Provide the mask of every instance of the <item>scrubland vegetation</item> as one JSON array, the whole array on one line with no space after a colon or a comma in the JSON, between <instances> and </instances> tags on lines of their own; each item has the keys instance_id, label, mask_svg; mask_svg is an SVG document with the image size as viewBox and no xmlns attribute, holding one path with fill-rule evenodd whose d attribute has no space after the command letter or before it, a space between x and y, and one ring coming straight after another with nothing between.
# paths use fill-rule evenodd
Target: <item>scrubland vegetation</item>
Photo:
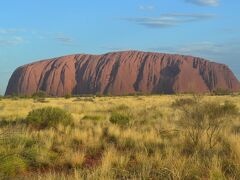
<instances>
[{"instance_id":1,"label":"scrubland vegetation","mask_svg":"<svg viewBox=\"0 0 240 180\"><path fill-rule=\"evenodd\" d=\"M190 95L160 96L137 96L115 97L72 97L68 95L64 98L48 98L36 96L32 99L16 98L0 98L0 179L120 179L184 179L188 180L199 179L240 179L240 96L194 96Z\"/></svg>"}]
</instances>

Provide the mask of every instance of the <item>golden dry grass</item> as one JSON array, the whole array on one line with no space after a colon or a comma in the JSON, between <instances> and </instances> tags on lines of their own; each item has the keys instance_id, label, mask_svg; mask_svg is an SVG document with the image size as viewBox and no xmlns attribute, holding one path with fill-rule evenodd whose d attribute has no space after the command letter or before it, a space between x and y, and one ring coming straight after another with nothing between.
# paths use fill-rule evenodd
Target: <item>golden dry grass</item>
<instances>
[{"instance_id":1,"label":"golden dry grass","mask_svg":"<svg viewBox=\"0 0 240 180\"><path fill-rule=\"evenodd\" d=\"M8 135L0 143L0 157L10 153L16 157L5 161L10 163L0 164L0 178L6 176L11 178L36 179L237 179L240 174L240 117L235 117L230 119L221 136L221 140L209 155L198 153L189 154L184 152L186 148L189 150L185 135L182 131L178 124L181 115L180 111L172 107L172 103L177 99L182 98L191 98L191 95L159 96L154 96L99 97L85 97L65 99L63 98L48 98L46 103L35 102L31 99L4 99L0 101L0 133L4 134L7 130ZM48 106L61 108L71 113L74 119L74 125L64 126L60 124L55 128L49 128L41 130L35 130L30 127L23 121L31 110ZM227 100L237 105L240 110L240 96L203 96L202 102L214 102L223 103ZM120 112L129 116L130 120L129 124L125 125L113 124L109 121L112 111ZM12 164L11 161L18 162Z\"/></svg>"}]
</instances>

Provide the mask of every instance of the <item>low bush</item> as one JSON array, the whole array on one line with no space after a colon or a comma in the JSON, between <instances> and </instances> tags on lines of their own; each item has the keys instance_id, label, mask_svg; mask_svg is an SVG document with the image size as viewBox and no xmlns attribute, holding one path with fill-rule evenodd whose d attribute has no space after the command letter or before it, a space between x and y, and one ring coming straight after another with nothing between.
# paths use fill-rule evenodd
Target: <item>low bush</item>
<instances>
[{"instance_id":1,"label":"low bush","mask_svg":"<svg viewBox=\"0 0 240 180\"><path fill-rule=\"evenodd\" d=\"M94 102L94 97L78 97L72 101L76 102L78 101L89 102Z\"/></svg>"},{"instance_id":2,"label":"low bush","mask_svg":"<svg viewBox=\"0 0 240 180\"><path fill-rule=\"evenodd\" d=\"M20 95L19 98L22 99L26 99L31 98L31 96L25 95Z\"/></svg>"},{"instance_id":3,"label":"low bush","mask_svg":"<svg viewBox=\"0 0 240 180\"><path fill-rule=\"evenodd\" d=\"M70 99L72 97L71 94L67 94L63 97L65 97L65 99Z\"/></svg>"},{"instance_id":4,"label":"low bush","mask_svg":"<svg viewBox=\"0 0 240 180\"><path fill-rule=\"evenodd\" d=\"M45 103L49 101L46 101L46 98L45 100L46 96L45 92L41 91L35 93L32 95L32 99L33 98L35 103Z\"/></svg>"},{"instance_id":5,"label":"low bush","mask_svg":"<svg viewBox=\"0 0 240 180\"><path fill-rule=\"evenodd\" d=\"M111 114L110 121L111 123L121 125L125 125L129 124L130 119L129 116L129 115L124 114L116 112L114 112Z\"/></svg>"},{"instance_id":6,"label":"low bush","mask_svg":"<svg viewBox=\"0 0 240 180\"><path fill-rule=\"evenodd\" d=\"M50 127L54 127L58 124L68 125L68 124L72 123L73 118L71 114L64 110L59 108L53 107L47 107L45 108L37 109L30 111L26 119L26 122L32 126L39 129L42 129Z\"/></svg>"},{"instance_id":7,"label":"low bush","mask_svg":"<svg viewBox=\"0 0 240 180\"><path fill-rule=\"evenodd\" d=\"M230 95L234 93L232 92L231 91L227 89L222 89L221 88L214 90L212 93L212 94L217 96Z\"/></svg>"},{"instance_id":8,"label":"low bush","mask_svg":"<svg viewBox=\"0 0 240 180\"><path fill-rule=\"evenodd\" d=\"M14 177L19 174L24 173L27 169L28 165L27 164L24 160L24 159L16 155L12 155L10 156L2 157L2 158L0 157L1 162L0 165L0 178L4 178L2 179Z\"/></svg>"},{"instance_id":9,"label":"low bush","mask_svg":"<svg viewBox=\"0 0 240 180\"><path fill-rule=\"evenodd\" d=\"M11 96L11 100L17 101L18 99L19 101L19 97L17 96Z\"/></svg>"},{"instance_id":10,"label":"low bush","mask_svg":"<svg viewBox=\"0 0 240 180\"><path fill-rule=\"evenodd\" d=\"M101 117L96 115L87 115L83 117L82 120L93 120L97 121L101 119Z\"/></svg>"},{"instance_id":11,"label":"low bush","mask_svg":"<svg viewBox=\"0 0 240 180\"><path fill-rule=\"evenodd\" d=\"M188 105L192 105L196 103L196 101L192 98L184 98L180 99L176 99L172 104L172 107L180 107Z\"/></svg>"},{"instance_id":12,"label":"low bush","mask_svg":"<svg viewBox=\"0 0 240 180\"><path fill-rule=\"evenodd\" d=\"M38 98L45 98L46 97L46 93L43 91L39 91L35 93L32 95L32 98L35 98L33 99Z\"/></svg>"},{"instance_id":13,"label":"low bush","mask_svg":"<svg viewBox=\"0 0 240 180\"><path fill-rule=\"evenodd\" d=\"M207 103L203 105L204 110L209 119L216 119L223 118L225 116L237 115L238 113L238 109L236 105L226 100L224 104L212 103Z\"/></svg>"},{"instance_id":14,"label":"low bush","mask_svg":"<svg viewBox=\"0 0 240 180\"><path fill-rule=\"evenodd\" d=\"M48 101L44 98L35 98L34 101L36 103L47 103Z\"/></svg>"}]
</instances>

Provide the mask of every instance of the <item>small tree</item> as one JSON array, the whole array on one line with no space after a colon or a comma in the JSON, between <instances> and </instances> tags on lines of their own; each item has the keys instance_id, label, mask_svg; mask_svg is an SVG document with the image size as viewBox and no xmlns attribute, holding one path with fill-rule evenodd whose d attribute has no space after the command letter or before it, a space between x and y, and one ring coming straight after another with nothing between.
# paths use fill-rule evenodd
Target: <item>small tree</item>
<instances>
[{"instance_id":1,"label":"small tree","mask_svg":"<svg viewBox=\"0 0 240 180\"><path fill-rule=\"evenodd\" d=\"M189 138L195 147L197 147L200 143L204 144L203 139L204 135L206 138L206 142L205 142L209 147L211 149L217 144L218 140L218 138L229 119L229 117L234 116L238 114L238 111L237 106L229 102L225 102L224 104L220 104L215 102L211 102L205 103L198 100L194 100L195 102L196 103L191 103L191 106L188 105L179 107L182 112L182 116L180 120L180 125L185 128L184 129L188 138Z\"/></svg>"},{"instance_id":2,"label":"small tree","mask_svg":"<svg viewBox=\"0 0 240 180\"><path fill-rule=\"evenodd\" d=\"M236 105L228 101L227 101L222 105L221 105L217 103L208 103L204 105L204 111L206 114L206 131L208 142L209 147L212 148L216 145L217 141L217 139L223 129L224 125L229 121L229 117L234 116L238 114L238 110Z\"/></svg>"}]
</instances>

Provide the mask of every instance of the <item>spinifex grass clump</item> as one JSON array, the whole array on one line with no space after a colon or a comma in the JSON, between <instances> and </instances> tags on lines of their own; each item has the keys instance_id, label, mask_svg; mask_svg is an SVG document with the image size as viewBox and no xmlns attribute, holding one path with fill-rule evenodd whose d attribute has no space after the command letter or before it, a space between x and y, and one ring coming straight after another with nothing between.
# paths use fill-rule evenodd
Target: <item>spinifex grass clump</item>
<instances>
[{"instance_id":1,"label":"spinifex grass clump","mask_svg":"<svg viewBox=\"0 0 240 180\"><path fill-rule=\"evenodd\" d=\"M130 119L129 115L117 112L112 112L110 119L110 122L114 124L122 125L126 125L129 124Z\"/></svg>"},{"instance_id":2,"label":"spinifex grass clump","mask_svg":"<svg viewBox=\"0 0 240 180\"><path fill-rule=\"evenodd\" d=\"M23 173L27 170L28 166L28 164L26 160L20 154L20 150L23 144L22 142L23 142L18 133L11 129L3 129L5 130L0 129L0 179L5 179L12 178L18 175Z\"/></svg>"},{"instance_id":3,"label":"spinifex grass clump","mask_svg":"<svg viewBox=\"0 0 240 180\"><path fill-rule=\"evenodd\" d=\"M34 127L38 129L42 129L50 127L56 127L56 125L60 124L67 125L71 123L73 119L72 115L66 111L62 109L54 107L44 107L46 108L36 109L31 111L28 115L26 119L27 123Z\"/></svg>"},{"instance_id":4,"label":"spinifex grass clump","mask_svg":"<svg viewBox=\"0 0 240 180\"><path fill-rule=\"evenodd\" d=\"M5 155L5 157L0 157L1 162L0 165L0 178L13 177L26 171L27 169L27 164L25 160L21 157L17 155Z\"/></svg>"}]
</instances>

